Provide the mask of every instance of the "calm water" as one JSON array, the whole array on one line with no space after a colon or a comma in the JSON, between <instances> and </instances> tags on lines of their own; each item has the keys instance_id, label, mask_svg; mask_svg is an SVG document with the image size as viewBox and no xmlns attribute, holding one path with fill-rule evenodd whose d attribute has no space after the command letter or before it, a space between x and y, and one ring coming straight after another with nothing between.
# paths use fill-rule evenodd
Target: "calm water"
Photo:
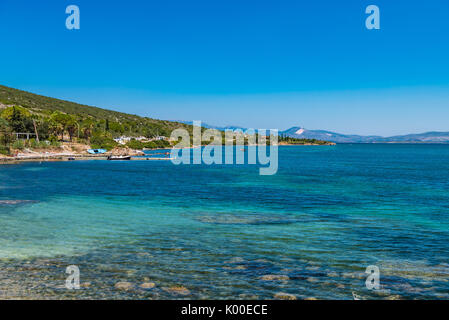
<instances>
[{"instance_id":1,"label":"calm water","mask_svg":"<svg viewBox=\"0 0 449 320\"><path fill-rule=\"evenodd\" d=\"M259 176L257 166L238 166L174 165L169 162L147 161L116 162L98 161L48 162L0 166L0 298L41 298L234 299L270 299L280 292L292 294L298 298L353 299L353 292L364 298L379 299L420 298L449 299L449 145L339 145L316 147L281 147L279 151L279 170L276 176ZM65 290L65 269L69 264L80 267L82 288L76 291ZM381 274L381 289L374 292L365 288L365 268L370 265L379 266ZM116 282L129 282L131 287L126 291L115 288ZM154 282L155 288L141 289L140 284ZM186 289L174 290L170 288L182 286Z\"/></svg>"}]
</instances>

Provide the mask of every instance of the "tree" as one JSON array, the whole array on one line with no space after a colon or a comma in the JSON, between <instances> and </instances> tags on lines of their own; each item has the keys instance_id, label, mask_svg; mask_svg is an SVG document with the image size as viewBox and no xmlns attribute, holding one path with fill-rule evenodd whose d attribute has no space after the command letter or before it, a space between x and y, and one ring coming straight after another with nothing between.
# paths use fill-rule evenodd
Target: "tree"
<instances>
[{"instance_id":1,"label":"tree","mask_svg":"<svg viewBox=\"0 0 449 320\"><path fill-rule=\"evenodd\" d=\"M83 120L81 125L82 127L83 134L85 139L90 140L94 126L94 121L90 119L85 119L87 120Z\"/></svg>"},{"instance_id":2,"label":"tree","mask_svg":"<svg viewBox=\"0 0 449 320\"><path fill-rule=\"evenodd\" d=\"M50 131L57 137L60 135L62 136L61 138L63 141L64 128L62 124L56 120L54 118L50 117L49 124Z\"/></svg>"},{"instance_id":3,"label":"tree","mask_svg":"<svg viewBox=\"0 0 449 320\"><path fill-rule=\"evenodd\" d=\"M11 128L9 125L8 121L2 118L0 118L0 143L3 145L8 146L11 142L12 139L11 134Z\"/></svg>"},{"instance_id":4,"label":"tree","mask_svg":"<svg viewBox=\"0 0 449 320\"><path fill-rule=\"evenodd\" d=\"M26 128L26 120L27 116L29 113L22 110L24 108L22 108L14 106L9 108L8 108L2 113L2 117L3 117L7 120L8 120L10 126L14 132L23 132L27 131Z\"/></svg>"},{"instance_id":5,"label":"tree","mask_svg":"<svg viewBox=\"0 0 449 320\"><path fill-rule=\"evenodd\" d=\"M70 137L70 141L72 141L73 137L78 125L74 116L68 114L64 114L60 112L56 111L50 116L50 121L52 122L52 126L55 130L57 132L61 133L62 139L63 141L64 137L64 133L67 129L67 133L68 132Z\"/></svg>"},{"instance_id":6,"label":"tree","mask_svg":"<svg viewBox=\"0 0 449 320\"><path fill-rule=\"evenodd\" d=\"M65 124L65 128L66 128L69 134L70 140L72 143L73 137L78 127L78 123L76 122L75 118L71 116L70 118L67 118L67 120Z\"/></svg>"}]
</instances>

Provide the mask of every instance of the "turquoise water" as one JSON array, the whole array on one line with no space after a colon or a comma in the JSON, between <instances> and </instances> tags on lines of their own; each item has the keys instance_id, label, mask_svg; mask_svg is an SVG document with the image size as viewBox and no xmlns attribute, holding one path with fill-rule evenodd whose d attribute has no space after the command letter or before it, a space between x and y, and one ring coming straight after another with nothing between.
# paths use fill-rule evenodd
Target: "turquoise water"
<instances>
[{"instance_id":1,"label":"turquoise water","mask_svg":"<svg viewBox=\"0 0 449 320\"><path fill-rule=\"evenodd\" d=\"M338 145L334 146L279 147L279 172L273 176L260 176L258 165L174 165L168 161L136 161L124 162L90 161L28 163L0 166L0 298L197 299L271 299L278 293L290 293L298 298L337 299L353 299L353 293L367 299L449 299L449 145ZM65 267L76 264L80 269L82 289L73 291L65 289ZM365 270L371 264L380 268L380 290L367 290ZM119 282L128 282L129 290L119 290L114 286ZM154 282L154 288L142 289L140 284ZM182 290L169 289L183 286Z\"/></svg>"}]
</instances>

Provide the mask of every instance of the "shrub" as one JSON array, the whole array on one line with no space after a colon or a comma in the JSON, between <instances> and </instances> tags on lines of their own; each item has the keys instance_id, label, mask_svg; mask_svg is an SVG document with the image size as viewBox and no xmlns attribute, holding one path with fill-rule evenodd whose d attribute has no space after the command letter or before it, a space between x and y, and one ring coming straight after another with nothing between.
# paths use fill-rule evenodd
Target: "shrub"
<instances>
[{"instance_id":1,"label":"shrub","mask_svg":"<svg viewBox=\"0 0 449 320\"><path fill-rule=\"evenodd\" d=\"M149 149L164 148L168 148L171 146L169 142L164 140L154 140L156 141L151 141L144 144L144 147Z\"/></svg>"},{"instance_id":2,"label":"shrub","mask_svg":"<svg viewBox=\"0 0 449 320\"><path fill-rule=\"evenodd\" d=\"M111 138L104 136L98 135L94 135L91 139L91 147L94 149L103 149L110 150L114 149L117 145L117 143Z\"/></svg>"},{"instance_id":3,"label":"shrub","mask_svg":"<svg viewBox=\"0 0 449 320\"><path fill-rule=\"evenodd\" d=\"M166 148L170 147L170 143L168 141L164 140L156 140L158 141L154 141L157 147L160 148Z\"/></svg>"},{"instance_id":4,"label":"shrub","mask_svg":"<svg viewBox=\"0 0 449 320\"><path fill-rule=\"evenodd\" d=\"M54 135L52 135L54 134L50 135L48 140L51 142L49 143L58 142L58 138Z\"/></svg>"},{"instance_id":5,"label":"shrub","mask_svg":"<svg viewBox=\"0 0 449 320\"><path fill-rule=\"evenodd\" d=\"M33 138L31 139L26 143L32 148L37 148L41 145Z\"/></svg>"},{"instance_id":6,"label":"shrub","mask_svg":"<svg viewBox=\"0 0 449 320\"><path fill-rule=\"evenodd\" d=\"M0 154L7 155L11 154L10 153L10 148L8 146L0 145Z\"/></svg>"},{"instance_id":7,"label":"shrub","mask_svg":"<svg viewBox=\"0 0 449 320\"><path fill-rule=\"evenodd\" d=\"M56 140L57 141L50 141L50 144L48 144L50 145L46 144L47 146L51 145L49 146L56 147L60 147L61 145L61 143L60 142Z\"/></svg>"},{"instance_id":8,"label":"shrub","mask_svg":"<svg viewBox=\"0 0 449 320\"><path fill-rule=\"evenodd\" d=\"M151 141L144 144L146 145L144 147L149 149L153 149L157 148L157 145L153 142L155 141Z\"/></svg>"},{"instance_id":9,"label":"shrub","mask_svg":"<svg viewBox=\"0 0 449 320\"><path fill-rule=\"evenodd\" d=\"M13 144L13 148L16 149L23 150L25 147L25 145L23 141L21 140L16 140Z\"/></svg>"},{"instance_id":10,"label":"shrub","mask_svg":"<svg viewBox=\"0 0 449 320\"><path fill-rule=\"evenodd\" d=\"M132 149L136 149L140 150L144 148L145 146L145 144L140 141L139 141L135 139L131 139L126 145L130 148Z\"/></svg>"}]
</instances>

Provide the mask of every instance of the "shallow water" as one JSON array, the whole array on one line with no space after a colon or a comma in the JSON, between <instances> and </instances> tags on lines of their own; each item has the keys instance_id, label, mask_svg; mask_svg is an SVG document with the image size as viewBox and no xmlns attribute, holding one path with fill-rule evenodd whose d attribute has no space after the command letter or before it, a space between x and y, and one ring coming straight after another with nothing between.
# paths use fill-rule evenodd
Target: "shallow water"
<instances>
[{"instance_id":1,"label":"shallow water","mask_svg":"<svg viewBox=\"0 0 449 320\"><path fill-rule=\"evenodd\" d=\"M242 165L175 165L167 161L140 161L122 162L88 161L28 163L0 166L0 298L193 299L270 299L280 292L294 294L297 298L352 299L354 293L366 299L449 299L449 145L340 145L335 146L279 147L279 174L272 176L259 176L258 166ZM80 269L82 289L73 291L65 289L65 267L76 264ZM365 288L366 268L369 264L380 267L381 290L372 291ZM115 289L116 282L131 282L130 290ZM154 282L155 288L141 289L140 284ZM170 290L181 286L188 290Z\"/></svg>"}]
</instances>

